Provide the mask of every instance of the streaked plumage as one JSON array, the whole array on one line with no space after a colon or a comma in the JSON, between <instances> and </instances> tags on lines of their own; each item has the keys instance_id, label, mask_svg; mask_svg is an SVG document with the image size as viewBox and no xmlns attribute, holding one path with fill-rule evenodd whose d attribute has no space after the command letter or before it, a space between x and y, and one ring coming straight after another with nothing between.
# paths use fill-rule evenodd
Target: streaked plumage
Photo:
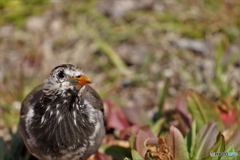
<instances>
[{"instance_id":1,"label":"streaked plumage","mask_svg":"<svg viewBox=\"0 0 240 160\"><path fill-rule=\"evenodd\" d=\"M89 86L82 82L80 82L81 76L85 78L84 73L80 68L69 64L64 64L54 68L48 78L44 82L43 84L35 88L23 101L21 109L19 127L20 125L20 131L27 147L30 152L39 159L46 160L66 160L85 159L95 152L99 147L105 134L103 118L103 104L98 94Z\"/></svg>"}]
</instances>

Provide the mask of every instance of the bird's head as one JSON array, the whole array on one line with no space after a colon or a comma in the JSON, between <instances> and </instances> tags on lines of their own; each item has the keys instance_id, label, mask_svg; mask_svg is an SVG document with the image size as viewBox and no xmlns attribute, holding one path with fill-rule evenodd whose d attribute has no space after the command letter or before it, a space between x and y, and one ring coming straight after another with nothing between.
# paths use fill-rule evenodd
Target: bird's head
<instances>
[{"instance_id":1,"label":"bird's head","mask_svg":"<svg viewBox=\"0 0 240 160\"><path fill-rule=\"evenodd\" d=\"M92 82L91 81L84 73L83 70L73 65L69 64L63 64L54 68L48 78L44 80L43 92L48 95L50 95L57 92L60 93L61 93L66 90L71 89L75 89L79 90L85 85Z\"/></svg>"}]
</instances>

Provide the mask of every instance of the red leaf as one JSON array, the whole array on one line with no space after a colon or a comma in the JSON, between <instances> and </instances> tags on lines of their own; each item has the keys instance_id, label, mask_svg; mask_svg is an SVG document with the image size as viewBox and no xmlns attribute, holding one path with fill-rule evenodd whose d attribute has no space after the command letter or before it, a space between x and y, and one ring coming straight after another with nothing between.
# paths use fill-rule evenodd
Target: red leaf
<instances>
[{"instance_id":1,"label":"red leaf","mask_svg":"<svg viewBox=\"0 0 240 160\"><path fill-rule=\"evenodd\" d=\"M157 143L158 141L158 137L156 136L155 135L152 131L150 127L151 126L146 125L148 126L141 127L141 131L142 129L146 134L147 132L148 138L147 142L150 143Z\"/></svg>"},{"instance_id":2,"label":"red leaf","mask_svg":"<svg viewBox=\"0 0 240 160\"><path fill-rule=\"evenodd\" d=\"M226 113L227 112L222 112L220 115L220 117L223 122L225 127L228 128L232 125L230 124L232 124L237 121L236 113L236 109L235 108L233 109Z\"/></svg>"},{"instance_id":3,"label":"red leaf","mask_svg":"<svg viewBox=\"0 0 240 160\"><path fill-rule=\"evenodd\" d=\"M180 114L180 115L184 121L186 125L190 128L191 128L192 118L192 116L187 107L188 102L187 101L187 93L185 92L181 92L176 96L175 101L175 105L177 110Z\"/></svg>"},{"instance_id":4,"label":"red leaf","mask_svg":"<svg viewBox=\"0 0 240 160\"><path fill-rule=\"evenodd\" d=\"M154 135L149 126L146 126L139 129L138 133L137 131L136 142L136 149L141 156L144 156L146 153L147 149L146 144L149 143L156 143L158 142L158 138Z\"/></svg>"},{"instance_id":5,"label":"red leaf","mask_svg":"<svg viewBox=\"0 0 240 160\"><path fill-rule=\"evenodd\" d=\"M133 125L133 126L127 128L121 131L120 130L119 138L123 139L127 136L136 135L139 129L140 129L137 125Z\"/></svg>"},{"instance_id":6,"label":"red leaf","mask_svg":"<svg viewBox=\"0 0 240 160\"><path fill-rule=\"evenodd\" d=\"M101 153L97 151L94 155L94 160L113 160L113 158L111 156Z\"/></svg>"},{"instance_id":7,"label":"red leaf","mask_svg":"<svg viewBox=\"0 0 240 160\"><path fill-rule=\"evenodd\" d=\"M103 100L103 101L107 106L108 113L107 116L107 128L112 128L120 130L122 130L130 126L124 115L121 107L115 103L107 99Z\"/></svg>"},{"instance_id":8,"label":"red leaf","mask_svg":"<svg viewBox=\"0 0 240 160\"><path fill-rule=\"evenodd\" d=\"M145 125L150 124L150 120L151 121L149 117L147 115L143 108L140 108L136 106L132 107L126 107L122 108L124 113L125 113L126 118L133 124L135 124L139 126L141 126Z\"/></svg>"},{"instance_id":9,"label":"red leaf","mask_svg":"<svg viewBox=\"0 0 240 160\"><path fill-rule=\"evenodd\" d=\"M136 141L136 149L139 154L140 154L143 158L147 150L147 149L146 145L145 147L146 141L149 137L147 133L145 131L141 130L139 130L137 134Z\"/></svg>"},{"instance_id":10,"label":"red leaf","mask_svg":"<svg viewBox=\"0 0 240 160\"><path fill-rule=\"evenodd\" d=\"M166 143L169 147L173 156L174 159L176 160L180 160L189 159L187 150L185 142L183 137L181 133L176 127L172 126L171 125L170 130L166 135Z\"/></svg>"}]
</instances>

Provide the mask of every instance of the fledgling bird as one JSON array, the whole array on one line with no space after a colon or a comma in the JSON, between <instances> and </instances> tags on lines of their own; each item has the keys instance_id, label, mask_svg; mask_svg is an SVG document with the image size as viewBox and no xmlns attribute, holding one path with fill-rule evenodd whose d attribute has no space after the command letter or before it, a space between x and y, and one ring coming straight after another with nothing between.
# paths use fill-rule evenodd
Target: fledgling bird
<instances>
[{"instance_id":1,"label":"fledgling bird","mask_svg":"<svg viewBox=\"0 0 240 160\"><path fill-rule=\"evenodd\" d=\"M19 127L25 144L30 153L41 160L85 160L99 148L105 135L105 130L103 116L103 104L99 96L94 89L89 86L90 80L79 67L69 64L63 64L54 68L48 78L44 82L43 84L37 87L30 93L27 96L24 100L21 107L20 116Z\"/></svg>"}]
</instances>

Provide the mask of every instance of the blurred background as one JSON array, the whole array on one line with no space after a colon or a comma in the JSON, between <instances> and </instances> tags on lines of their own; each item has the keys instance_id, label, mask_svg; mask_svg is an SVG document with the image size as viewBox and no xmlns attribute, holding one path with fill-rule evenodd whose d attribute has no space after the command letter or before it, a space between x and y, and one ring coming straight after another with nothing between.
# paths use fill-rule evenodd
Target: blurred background
<instances>
[{"instance_id":1,"label":"blurred background","mask_svg":"<svg viewBox=\"0 0 240 160\"><path fill-rule=\"evenodd\" d=\"M237 103L240 99L240 0L234 0L135 0L90 0L86 1L68 0L1 0L0 5L0 138L0 149L2 154L8 155L9 159L29 159L30 155L26 154L20 136L17 132L20 106L23 99L33 88L42 83L54 67L60 64L67 63L76 65L83 69L93 82L91 86L95 88L104 100L110 100L123 107L134 107L147 113L147 116L153 119L160 106L163 111L175 110L174 99L180 91L184 91L191 88L197 91L209 99L215 102L222 100L225 96Z\"/></svg>"}]
</instances>

